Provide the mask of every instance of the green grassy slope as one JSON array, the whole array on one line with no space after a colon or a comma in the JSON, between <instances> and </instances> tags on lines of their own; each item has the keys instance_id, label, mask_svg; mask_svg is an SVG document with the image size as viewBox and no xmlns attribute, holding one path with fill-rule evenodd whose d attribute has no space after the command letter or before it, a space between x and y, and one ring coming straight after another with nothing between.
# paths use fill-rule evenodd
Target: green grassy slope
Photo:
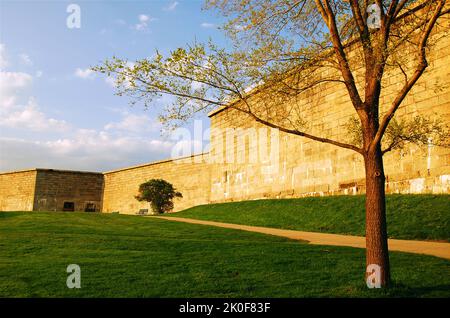
<instances>
[{"instance_id":1,"label":"green grassy slope","mask_svg":"<svg viewBox=\"0 0 450 318\"><path fill-rule=\"evenodd\" d=\"M336 296L340 297L433 296L450 297L450 261L433 257L402 253L391 253L392 275L396 286L388 291L368 290L363 282L364 262L364 250L340 247L314 246L281 238L254 233L133 216L75 213L26 213L0 213L0 297L325 297ZM73 263L81 266L81 289L67 289L66 284L66 267Z\"/></svg>"},{"instance_id":2,"label":"green grassy slope","mask_svg":"<svg viewBox=\"0 0 450 318\"><path fill-rule=\"evenodd\" d=\"M296 199L262 200L214 204L199 206L169 215L175 216L233 223L308 231L347 234L364 236L365 223L364 196L333 196L331 197L316 197ZM441 240L450 241L450 195L387 195L387 210L388 234L390 238L428 240Z\"/></svg>"}]
</instances>

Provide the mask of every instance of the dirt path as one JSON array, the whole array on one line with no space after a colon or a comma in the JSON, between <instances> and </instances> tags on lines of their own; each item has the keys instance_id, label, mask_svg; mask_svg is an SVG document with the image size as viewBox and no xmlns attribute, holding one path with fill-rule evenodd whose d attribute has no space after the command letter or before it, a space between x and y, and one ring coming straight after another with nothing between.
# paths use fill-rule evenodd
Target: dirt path
<instances>
[{"instance_id":1,"label":"dirt path","mask_svg":"<svg viewBox=\"0 0 450 318\"><path fill-rule=\"evenodd\" d=\"M173 221L213 226L247 231L260 233L288 238L296 240L306 240L310 244L323 245L346 246L360 248L365 248L365 237L334 234L288 230L264 227L243 225L193 219L175 217L153 216L152 217ZM443 258L450 259L450 243L431 242L423 241L407 240L389 239L389 250L431 255Z\"/></svg>"}]
</instances>

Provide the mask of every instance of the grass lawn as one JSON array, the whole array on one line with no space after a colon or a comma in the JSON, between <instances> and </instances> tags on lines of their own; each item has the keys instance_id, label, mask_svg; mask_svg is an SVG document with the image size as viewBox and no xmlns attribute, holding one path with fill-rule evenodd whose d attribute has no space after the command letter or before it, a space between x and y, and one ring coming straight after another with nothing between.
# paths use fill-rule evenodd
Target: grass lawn
<instances>
[{"instance_id":1,"label":"grass lawn","mask_svg":"<svg viewBox=\"0 0 450 318\"><path fill-rule=\"evenodd\" d=\"M364 196L333 196L331 197L314 197L295 199L263 200L248 201L206 205L194 207L168 216L174 216L249 225L308 231L355 235L364 236L365 230L365 219ZM388 232L389 238L427 240L437 240L450 241L450 195L387 195L387 212Z\"/></svg>"},{"instance_id":2,"label":"grass lawn","mask_svg":"<svg viewBox=\"0 0 450 318\"><path fill-rule=\"evenodd\" d=\"M103 214L74 213L0 212L0 297L334 297L430 297L435 296L450 297L450 261L434 257L402 253L391 252L392 273L395 286L387 291L367 289L363 280L364 264L364 250L344 247L316 246L273 236L205 226L173 222L146 217ZM66 284L66 267L73 263L81 266L81 289L67 289Z\"/></svg>"}]
</instances>

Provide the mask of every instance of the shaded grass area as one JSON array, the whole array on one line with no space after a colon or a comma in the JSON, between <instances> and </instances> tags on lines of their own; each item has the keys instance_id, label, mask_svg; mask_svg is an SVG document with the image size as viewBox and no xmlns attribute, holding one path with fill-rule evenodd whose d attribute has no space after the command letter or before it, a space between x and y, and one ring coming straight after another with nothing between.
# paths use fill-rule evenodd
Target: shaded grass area
<instances>
[{"instance_id":1,"label":"shaded grass area","mask_svg":"<svg viewBox=\"0 0 450 318\"><path fill-rule=\"evenodd\" d=\"M259 200L197 206L183 211L167 215L173 216L231 223L287 229L365 236L365 196L330 196L328 197L312 197L296 199ZM450 195L387 195L387 212L388 232L389 238L427 240L437 240L450 241Z\"/></svg>"},{"instance_id":2,"label":"shaded grass area","mask_svg":"<svg viewBox=\"0 0 450 318\"><path fill-rule=\"evenodd\" d=\"M391 253L392 274L395 284L393 288L386 291L367 289L363 279L365 264L364 249L311 245L278 237L227 229L166 221L154 218L105 214L13 212L0 214L0 297L419 297L450 297L450 262L435 257L401 253ZM67 274L66 269L69 264L78 264L81 268L81 289L67 289L66 284Z\"/></svg>"}]
</instances>

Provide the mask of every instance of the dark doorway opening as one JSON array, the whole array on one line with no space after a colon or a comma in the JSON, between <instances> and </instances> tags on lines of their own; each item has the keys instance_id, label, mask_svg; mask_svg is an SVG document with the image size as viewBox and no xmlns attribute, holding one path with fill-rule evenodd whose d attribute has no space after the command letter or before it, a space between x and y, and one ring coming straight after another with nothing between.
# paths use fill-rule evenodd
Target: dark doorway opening
<instances>
[{"instance_id":1,"label":"dark doorway opening","mask_svg":"<svg viewBox=\"0 0 450 318\"><path fill-rule=\"evenodd\" d=\"M85 210L85 212L95 212L96 210L96 205L93 203L86 203Z\"/></svg>"},{"instance_id":2,"label":"dark doorway opening","mask_svg":"<svg viewBox=\"0 0 450 318\"><path fill-rule=\"evenodd\" d=\"M63 211L68 211L73 212L74 210L74 202L64 202L63 209Z\"/></svg>"}]
</instances>

